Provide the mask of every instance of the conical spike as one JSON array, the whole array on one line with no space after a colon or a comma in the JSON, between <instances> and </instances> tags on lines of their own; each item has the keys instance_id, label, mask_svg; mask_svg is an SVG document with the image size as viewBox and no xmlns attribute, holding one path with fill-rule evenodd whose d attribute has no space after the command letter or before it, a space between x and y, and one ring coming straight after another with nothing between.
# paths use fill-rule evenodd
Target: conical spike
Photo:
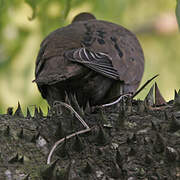
<instances>
[{"instance_id":1,"label":"conical spike","mask_svg":"<svg viewBox=\"0 0 180 180\"><path fill-rule=\"evenodd\" d=\"M18 162L19 157L18 152L17 154L9 159L8 163L12 164L16 162Z\"/></svg>"},{"instance_id":2,"label":"conical spike","mask_svg":"<svg viewBox=\"0 0 180 180\"><path fill-rule=\"evenodd\" d=\"M131 133L127 138L127 142L128 144L136 142L137 138L135 133Z\"/></svg>"},{"instance_id":3,"label":"conical spike","mask_svg":"<svg viewBox=\"0 0 180 180\"><path fill-rule=\"evenodd\" d=\"M141 114L142 113L145 111L145 102L143 101L138 101L137 112Z\"/></svg>"},{"instance_id":4,"label":"conical spike","mask_svg":"<svg viewBox=\"0 0 180 180\"><path fill-rule=\"evenodd\" d=\"M7 111L7 115L13 115L13 107L8 107Z\"/></svg>"},{"instance_id":5,"label":"conical spike","mask_svg":"<svg viewBox=\"0 0 180 180\"><path fill-rule=\"evenodd\" d=\"M174 114L172 114L171 123L170 121L169 129L171 132L175 132L179 130L180 128L180 124L179 120L177 120Z\"/></svg>"},{"instance_id":6,"label":"conical spike","mask_svg":"<svg viewBox=\"0 0 180 180\"><path fill-rule=\"evenodd\" d=\"M165 100L161 94L159 89L157 85L157 83L155 83L155 105L157 106L166 105L167 104Z\"/></svg>"},{"instance_id":7,"label":"conical spike","mask_svg":"<svg viewBox=\"0 0 180 180\"><path fill-rule=\"evenodd\" d=\"M22 127L20 131L17 135L20 139L24 138L24 134L23 129Z\"/></svg>"},{"instance_id":8,"label":"conical spike","mask_svg":"<svg viewBox=\"0 0 180 180\"><path fill-rule=\"evenodd\" d=\"M43 112L40 106L39 109L39 116L42 117L43 117Z\"/></svg>"},{"instance_id":9,"label":"conical spike","mask_svg":"<svg viewBox=\"0 0 180 180\"><path fill-rule=\"evenodd\" d=\"M23 180L29 180L30 174L27 174Z\"/></svg>"},{"instance_id":10,"label":"conical spike","mask_svg":"<svg viewBox=\"0 0 180 180\"><path fill-rule=\"evenodd\" d=\"M168 111L164 111L164 119L167 121L169 118L167 112Z\"/></svg>"},{"instance_id":11,"label":"conical spike","mask_svg":"<svg viewBox=\"0 0 180 180\"><path fill-rule=\"evenodd\" d=\"M93 167L88 160L86 166L83 170L83 172L88 174L93 172Z\"/></svg>"},{"instance_id":12,"label":"conical spike","mask_svg":"<svg viewBox=\"0 0 180 180\"><path fill-rule=\"evenodd\" d=\"M33 135L30 141L33 143L36 143L36 141L39 137L40 135L39 131L36 135Z\"/></svg>"},{"instance_id":13,"label":"conical spike","mask_svg":"<svg viewBox=\"0 0 180 180\"><path fill-rule=\"evenodd\" d=\"M122 179L122 170L119 168L117 163L113 161L112 161L110 165L111 169L111 177L114 179Z\"/></svg>"},{"instance_id":14,"label":"conical spike","mask_svg":"<svg viewBox=\"0 0 180 180\"><path fill-rule=\"evenodd\" d=\"M99 113L99 118L100 116L99 122L102 124L106 124L107 122L108 121L106 116L102 108L101 110L100 108Z\"/></svg>"},{"instance_id":15,"label":"conical spike","mask_svg":"<svg viewBox=\"0 0 180 180\"><path fill-rule=\"evenodd\" d=\"M19 158L18 162L22 164L24 163L24 156L23 156Z\"/></svg>"},{"instance_id":16,"label":"conical spike","mask_svg":"<svg viewBox=\"0 0 180 180\"><path fill-rule=\"evenodd\" d=\"M52 115L51 109L48 105L47 107L47 117L51 117Z\"/></svg>"},{"instance_id":17,"label":"conical spike","mask_svg":"<svg viewBox=\"0 0 180 180\"><path fill-rule=\"evenodd\" d=\"M29 120L31 118L31 114L28 107L27 108L27 114L26 116Z\"/></svg>"},{"instance_id":18,"label":"conical spike","mask_svg":"<svg viewBox=\"0 0 180 180\"><path fill-rule=\"evenodd\" d=\"M155 151L155 152L160 153L164 152L165 148L165 145L163 137L158 133L156 135L156 139L155 139L153 147Z\"/></svg>"},{"instance_id":19,"label":"conical spike","mask_svg":"<svg viewBox=\"0 0 180 180\"><path fill-rule=\"evenodd\" d=\"M152 130L158 131L157 123L156 123L153 121L151 121L151 126Z\"/></svg>"},{"instance_id":20,"label":"conical spike","mask_svg":"<svg viewBox=\"0 0 180 180\"><path fill-rule=\"evenodd\" d=\"M135 149L132 147L130 147L128 153L129 156L134 156L136 153Z\"/></svg>"},{"instance_id":21,"label":"conical spike","mask_svg":"<svg viewBox=\"0 0 180 180\"><path fill-rule=\"evenodd\" d=\"M21 107L19 102L18 101L18 106L14 114L14 116L19 117L24 117L24 115L23 115Z\"/></svg>"},{"instance_id":22,"label":"conical spike","mask_svg":"<svg viewBox=\"0 0 180 180\"><path fill-rule=\"evenodd\" d=\"M126 118L124 107L121 107L120 111L119 112L118 118L116 122L116 126L115 127L118 132L119 130L119 129L124 127L125 123L125 116Z\"/></svg>"},{"instance_id":23,"label":"conical spike","mask_svg":"<svg viewBox=\"0 0 180 180\"><path fill-rule=\"evenodd\" d=\"M77 98L76 94L72 95L72 100L77 109L81 109L80 108Z\"/></svg>"},{"instance_id":24,"label":"conical spike","mask_svg":"<svg viewBox=\"0 0 180 180\"><path fill-rule=\"evenodd\" d=\"M41 171L41 175L44 180L47 180L52 179L55 167L58 160L58 159L49 165L47 165L47 167L43 170Z\"/></svg>"},{"instance_id":25,"label":"conical spike","mask_svg":"<svg viewBox=\"0 0 180 180\"><path fill-rule=\"evenodd\" d=\"M179 107L180 105L180 99L179 90L177 94L177 91L175 89L174 101L174 105L175 107Z\"/></svg>"},{"instance_id":26,"label":"conical spike","mask_svg":"<svg viewBox=\"0 0 180 180\"><path fill-rule=\"evenodd\" d=\"M59 121L57 127L55 134L54 134L56 139L58 139L63 138L66 134L62 125L61 121Z\"/></svg>"},{"instance_id":27,"label":"conical spike","mask_svg":"<svg viewBox=\"0 0 180 180\"><path fill-rule=\"evenodd\" d=\"M175 88L174 93L174 101L178 96L178 94Z\"/></svg>"},{"instance_id":28,"label":"conical spike","mask_svg":"<svg viewBox=\"0 0 180 180\"><path fill-rule=\"evenodd\" d=\"M87 101L85 109L85 113L90 114L91 113L91 109L89 101Z\"/></svg>"},{"instance_id":29,"label":"conical spike","mask_svg":"<svg viewBox=\"0 0 180 180\"><path fill-rule=\"evenodd\" d=\"M147 95L144 100L145 106L147 106L148 108L148 106L152 107L154 104L154 97L153 96L154 86L153 84L149 91Z\"/></svg>"},{"instance_id":30,"label":"conical spike","mask_svg":"<svg viewBox=\"0 0 180 180\"><path fill-rule=\"evenodd\" d=\"M150 164L151 164L153 160L151 156L149 154L145 154L145 163Z\"/></svg>"},{"instance_id":31,"label":"conical spike","mask_svg":"<svg viewBox=\"0 0 180 180\"><path fill-rule=\"evenodd\" d=\"M56 150L56 154L61 157L65 157L69 155L67 145L67 141L65 137L65 140L61 147L60 147Z\"/></svg>"},{"instance_id":32,"label":"conical spike","mask_svg":"<svg viewBox=\"0 0 180 180\"><path fill-rule=\"evenodd\" d=\"M75 93L73 96L72 94L70 95L71 99L71 103L74 108L78 113L81 117L85 117L84 116L83 106L82 108L80 107Z\"/></svg>"},{"instance_id":33,"label":"conical spike","mask_svg":"<svg viewBox=\"0 0 180 180\"><path fill-rule=\"evenodd\" d=\"M123 158L119 150L117 148L116 150L116 162L120 168L122 167L123 163Z\"/></svg>"},{"instance_id":34,"label":"conical spike","mask_svg":"<svg viewBox=\"0 0 180 180\"><path fill-rule=\"evenodd\" d=\"M128 98L126 102L126 111L129 115L132 111L132 98Z\"/></svg>"},{"instance_id":35,"label":"conical spike","mask_svg":"<svg viewBox=\"0 0 180 180\"><path fill-rule=\"evenodd\" d=\"M70 105L71 104L70 101L68 93L65 91L65 103L69 104Z\"/></svg>"},{"instance_id":36,"label":"conical spike","mask_svg":"<svg viewBox=\"0 0 180 180\"><path fill-rule=\"evenodd\" d=\"M80 180L76 178L76 174L71 167L72 165L71 164L73 163L69 163L68 167L64 170L57 170L56 173L56 179L59 180L72 180L70 179L76 180ZM71 177L72 176L74 177Z\"/></svg>"},{"instance_id":37,"label":"conical spike","mask_svg":"<svg viewBox=\"0 0 180 180\"><path fill-rule=\"evenodd\" d=\"M96 142L100 145L104 145L108 143L109 141L107 135L103 129L101 125L99 128L99 130L98 134L96 138Z\"/></svg>"},{"instance_id":38,"label":"conical spike","mask_svg":"<svg viewBox=\"0 0 180 180\"><path fill-rule=\"evenodd\" d=\"M34 114L34 118L39 118L39 114L38 109L35 105Z\"/></svg>"},{"instance_id":39,"label":"conical spike","mask_svg":"<svg viewBox=\"0 0 180 180\"><path fill-rule=\"evenodd\" d=\"M166 147L165 151L165 155L167 159L168 162L172 162L176 161L178 157L178 153L174 148L170 147Z\"/></svg>"},{"instance_id":40,"label":"conical spike","mask_svg":"<svg viewBox=\"0 0 180 180\"><path fill-rule=\"evenodd\" d=\"M73 145L73 149L78 152L80 152L84 149L84 145L81 139L78 135L76 135L74 144Z\"/></svg>"},{"instance_id":41,"label":"conical spike","mask_svg":"<svg viewBox=\"0 0 180 180\"><path fill-rule=\"evenodd\" d=\"M72 168L70 167L72 167L72 163L69 163L68 167L66 169L65 176L64 174L64 179L62 180L69 180L70 178L70 176Z\"/></svg>"},{"instance_id":42,"label":"conical spike","mask_svg":"<svg viewBox=\"0 0 180 180\"><path fill-rule=\"evenodd\" d=\"M4 131L4 135L6 136L9 136L10 134L10 127L8 125Z\"/></svg>"}]
</instances>

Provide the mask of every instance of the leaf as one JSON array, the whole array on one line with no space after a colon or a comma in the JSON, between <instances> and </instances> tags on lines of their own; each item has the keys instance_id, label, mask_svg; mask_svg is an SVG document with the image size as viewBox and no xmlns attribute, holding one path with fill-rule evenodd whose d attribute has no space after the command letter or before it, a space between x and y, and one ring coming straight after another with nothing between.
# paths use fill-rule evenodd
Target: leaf
<instances>
[{"instance_id":1,"label":"leaf","mask_svg":"<svg viewBox=\"0 0 180 180\"><path fill-rule=\"evenodd\" d=\"M175 11L176 13L177 22L179 27L180 30L180 0L177 0L176 9Z\"/></svg>"}]
</instances>

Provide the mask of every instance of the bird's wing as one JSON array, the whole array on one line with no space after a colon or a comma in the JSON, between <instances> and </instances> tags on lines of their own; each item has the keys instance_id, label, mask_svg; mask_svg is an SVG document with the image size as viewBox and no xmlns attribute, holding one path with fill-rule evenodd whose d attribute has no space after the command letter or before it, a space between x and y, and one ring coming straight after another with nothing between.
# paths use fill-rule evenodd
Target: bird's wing
<instances>
[{"instance_id":1,"label":"bird's wing","mask_svg":"<svg viewBox=\"0 0 180 180\"><path fill-rule=\"evenodd\" d=\"M108 54L100 52L94 52L86 48L79 48L77 49L69 50L65 52L65 56L67 59L71 61L80 63L89 68L109 78L111 78L117 80L119 79L119 75L116 69L115 70L112 64L111 58Z\"/></svg>"}]
</instances>

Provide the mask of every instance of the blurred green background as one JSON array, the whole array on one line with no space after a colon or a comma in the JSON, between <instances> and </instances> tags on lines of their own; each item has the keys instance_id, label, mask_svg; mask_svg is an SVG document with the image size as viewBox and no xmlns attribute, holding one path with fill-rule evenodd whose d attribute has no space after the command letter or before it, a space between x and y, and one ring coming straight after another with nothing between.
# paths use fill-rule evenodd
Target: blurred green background
<instances>
[{"instance_id":1,"label":"blurred green background","mask_svg":"<svg viewBox=\"0 0 180 180\"><path fill-rule=\"evenodd\" d=\"M146 61L144 74L142 84L156 74L161 74L156 80L163 96L164 96L167 101L173 98L174 94L174 89L180 89L179 66L180 50L177 49L180 47L180 39L175 16L175 11L176 1L160 0L153 0L149 1L141 0L50 0L0 0L0 112L5 113L8 106L16 107L19 100L24 110L28 106L32 107L35 105L39 105L46 109L46 101L41 98L36 86L32 81L34 77L35 60L38 52L40 43L50 32L71 22L72 18L80 12L88 11L93 13L97 18L120 24L136 33L144 51ZM138 98L143 98L147 93L150 87L149 85L141 94Z\"/></svg>"}]
</instances>

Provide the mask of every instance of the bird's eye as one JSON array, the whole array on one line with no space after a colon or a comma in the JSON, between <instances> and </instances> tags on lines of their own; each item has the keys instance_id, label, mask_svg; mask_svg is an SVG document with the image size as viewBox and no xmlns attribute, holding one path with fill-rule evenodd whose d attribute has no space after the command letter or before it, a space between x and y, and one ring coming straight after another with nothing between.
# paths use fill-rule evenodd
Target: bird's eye
<instances>
[{"instance_id":1,"label":"bird's eye","mask_svg":"<svg viewBox=\"0 0 180 180\"><path fill-rule=\"evenodd\" d=\"M128 59L132 62L136 59L133 58L131 57Z\"/></svg>"}]
</instances>

